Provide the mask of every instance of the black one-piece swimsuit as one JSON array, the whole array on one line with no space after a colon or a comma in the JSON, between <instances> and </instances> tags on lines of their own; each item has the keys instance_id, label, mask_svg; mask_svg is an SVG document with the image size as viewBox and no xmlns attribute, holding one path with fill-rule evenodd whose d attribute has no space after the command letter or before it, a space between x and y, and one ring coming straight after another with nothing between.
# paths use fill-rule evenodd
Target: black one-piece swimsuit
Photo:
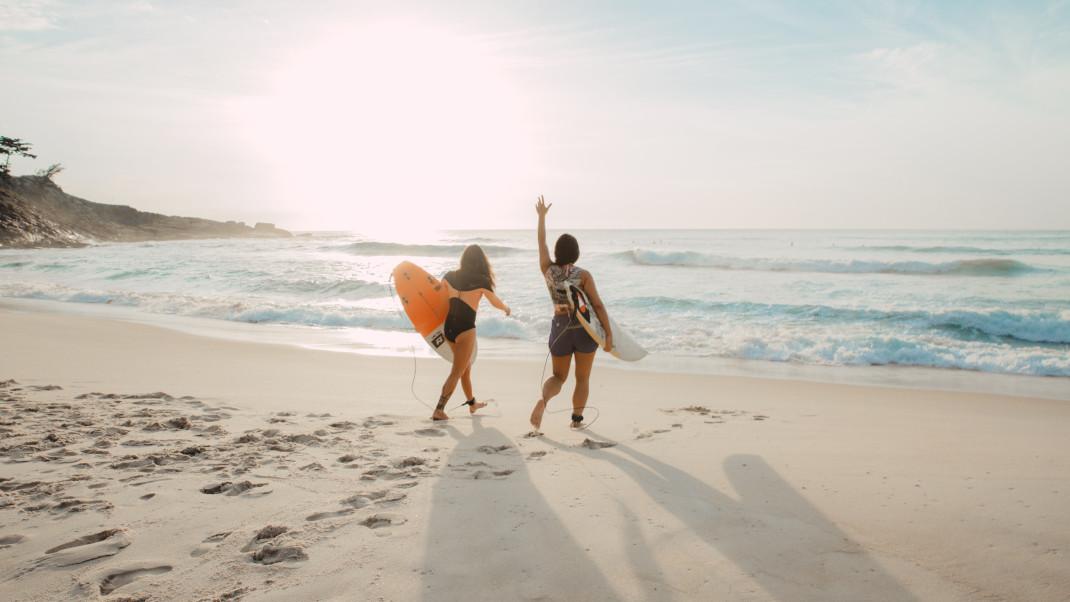
<instances>
[{"instance_id":1,"label":"black one-piece swimsuit","mask_svg":"<svg viewBox=\"0 0 1070 602\"><path fill-rule=\"evenodd\" d=\"M454 297L449 300L449 310L444 325L444 334L447 340L451 342L456 342L457 336L466 331L475 328L476 311L470 306L458 297Z\"/></svg>"},{"instance_id":2,"label":"black one-piece swimsuit","mask_svg":"<svg viewBox=\"0 0 1070 602\"><path fill-rule=\"evenodd\" d=\"M446 319L444 323L443 332L447 340L455 343L457 336L468 330L475 328L476 310L458 297L449 298L449 307ZM471 277L457 269L446 274L444 278L454 289L460 292L465 292L482 288L490 288L482 277Z\"/></svg>"}]
</instances>

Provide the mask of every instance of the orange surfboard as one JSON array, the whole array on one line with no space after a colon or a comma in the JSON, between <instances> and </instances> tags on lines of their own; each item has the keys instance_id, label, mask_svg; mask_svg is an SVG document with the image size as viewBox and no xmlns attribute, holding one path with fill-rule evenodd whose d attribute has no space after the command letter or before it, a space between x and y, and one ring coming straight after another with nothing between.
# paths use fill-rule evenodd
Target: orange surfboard
<instances>
[{"instance_id":1,"label":"orange surfboard","mask_svg":"<svg viewBox=\"0 0 1070 602\"><path fill-rule=\"evenodd\" d=\"M406 261L397 265L392 272L395 289L403 305L405 313L416 330L436 353L448 361L453 362L452 349L446 340L443 329L449 306L448 294L444 283L413 263ZM475 360L475 349L471 359Z\"/></svg>"}]
</instances>

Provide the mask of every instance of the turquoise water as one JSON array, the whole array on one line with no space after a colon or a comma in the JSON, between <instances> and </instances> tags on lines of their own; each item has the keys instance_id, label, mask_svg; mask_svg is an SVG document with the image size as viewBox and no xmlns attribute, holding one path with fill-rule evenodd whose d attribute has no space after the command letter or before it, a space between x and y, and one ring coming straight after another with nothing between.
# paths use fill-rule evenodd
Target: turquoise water
<instances>
[{"instance_id":1,"label":"turquoise water","mask_svg":"<svg viewBox=\"0 0 1070 602\"><path fill-rule=\"evenodd\" d=\"M1070 232L712 231L576 231L582 250L581 264L592 272L611 312L648 347L661 367L727 359L828 366L913 366L1035 376L1070 377ZM170 314L244 323L292 325L295 341L314 332L341 334L371 351L393 352L409 345L408 325L389 294L389 272L401 259L411 259L436 274L452 268L465 244L480 243L497 270L500 294L515 310L510 319L486 306L478 320L482 354L541 354L548 331L549 301L538 270L533 231L445 232L420 241L378 240L347 233L309 233L287 240L218 240L99 245L81 249L0 250L0 296L123 306L147 319Z\"/></svg>"}]
</instances>

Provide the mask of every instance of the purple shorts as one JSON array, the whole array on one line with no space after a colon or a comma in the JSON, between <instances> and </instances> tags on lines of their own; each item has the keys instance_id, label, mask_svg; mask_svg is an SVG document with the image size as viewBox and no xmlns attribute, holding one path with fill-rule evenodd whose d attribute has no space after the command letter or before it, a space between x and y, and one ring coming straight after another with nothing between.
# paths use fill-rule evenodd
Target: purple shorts
<instances>
[{"instance_id":1,"label":"purple shorts","mask_svg":"<svg viewBox=\"0 0 1070 602\"><path fill-rule=\"evenodd\" d=\"M578 322L570 321L570 317L566 315L555 315L552 320L549 342L550 351L552 355L558 357L570 355L575 352L586 353L594 352L599 348L597 343Z\"/></svg>"}]
</instances>

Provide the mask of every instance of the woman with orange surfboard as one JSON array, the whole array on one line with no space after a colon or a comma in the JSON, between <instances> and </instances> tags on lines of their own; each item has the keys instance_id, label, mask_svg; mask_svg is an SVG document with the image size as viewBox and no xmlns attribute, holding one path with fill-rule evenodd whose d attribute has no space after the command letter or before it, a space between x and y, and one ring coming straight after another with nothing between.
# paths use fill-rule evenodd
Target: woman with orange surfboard
<instances>
[{"instance_id":1,"label":"woman with orange surfboard","mask_svg":"<svg viewBox=\"0 0 1070 602\"><path fill-rule=\"evenodd\" d=\"M589 393L589 381L595 356L599 345L583 326L579 318L583 316L586 321L590 321L590 311L586 306L587 299L599 322L604 325L604 348L608 352L614 348L612 327L592 275L575 264L579 257L579 247L575 237L563 233L556 242L552 261L546 244L545 217L551 206L540 196L536 205L538 217L538 236L540 267L554 303L554 311L549 342L552 358L553 374L543 385L542 398L537 401L530 418L535 434L539 431L548 400L559 393L568 376L573 357L576 365L575 374L576 385L573 395L572 428L583 427L583 413Z\"/></svg>"},{"instance_id":2,"label":"woman with orange surfboard","mask_svg":"<svg viewBox=\"0 0 1070 602\"><path fill-rule=\"evenodd\" d=\"M443 328L443 333L452 351L452 369L444 384L432 420L448 420L445 408L459 381L467 398L470 413L474 413L487 404L475 401L471 381L471 358L476 344L476 331L475 320L479 304L483 298L509 316L512 310L494 293L495 281L493 271L483 249L477 245L468 245L462 253L459 269L447 273L443 278L449 301L448 311Z\"/></svg>"}]
</instances>

